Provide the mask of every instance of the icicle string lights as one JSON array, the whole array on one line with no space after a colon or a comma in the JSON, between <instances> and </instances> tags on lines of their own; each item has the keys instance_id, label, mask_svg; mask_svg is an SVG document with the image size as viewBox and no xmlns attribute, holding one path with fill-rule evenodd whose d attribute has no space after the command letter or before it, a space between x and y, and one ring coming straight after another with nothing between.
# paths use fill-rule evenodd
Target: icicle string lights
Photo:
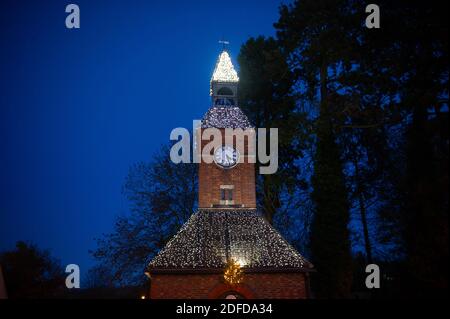
<instances>
[{"instance_id":1,"label":"icicle string lights","mask_svg":"<svg viewBox=\"0 0 450 319\"><path fill-rule=\"evenodd\" d=\"M218 211L200 210L192 216L177 234L169 242L152 261L149 265L150 268L168 269L175 268L218 268L223 269L227 263L227 256L237 261L242 261L242 268L249 268L279 267L308 269L313 266L299 254L260 214L255 211L237 210ZM226 244L226 231L227 227L229 232L229 245Z\"/></svg>"},{"instance_id":2,"label":"icicle string lights","mask_svg":"<svg viewBox=\"0 0 450 319\"><path fill-rule=\"evenodd\" d=\"M243 128L241 129L253 128L249 121L247 117L239 107L222 107L212 106L207 112L204 116L202 120L202 128L208 128L212 127L219 128Z\"/></svg>"},{"instance_id":3,"label":"icicle string lights","mask_svg":"<svg viewBox=\"0 0 450 319\"><path fill-rule=\"evenodd\" d=\"M237 73L234 68L229 55L227 51L223 51L220 55L211 79L211 82L215 81L220 82L238 82L239 80Z\"/></svg>"}]
</instances>

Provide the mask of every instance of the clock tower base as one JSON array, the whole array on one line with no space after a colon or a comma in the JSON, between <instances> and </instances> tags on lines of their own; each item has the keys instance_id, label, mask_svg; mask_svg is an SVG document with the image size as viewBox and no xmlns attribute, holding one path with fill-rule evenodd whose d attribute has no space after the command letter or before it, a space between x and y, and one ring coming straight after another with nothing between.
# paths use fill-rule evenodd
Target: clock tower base
<instances>
[{"instance_id":1,"label":"clock tower base","mask_svg":"<svg viewBox=\"0 0 450 319\"><path fill-rule=\"evenodd\" d=\"M231 286L223 282L223 275L220 271L215 273L204 273L200 274L196 273L164 274L153 274L151 282L150 295L150 299L225 299L231 295L237 298L250 299L305 299L310 298L310 294L308 284L309 279L307 273L250 273L245 275L245 283L235 286Z\"/></svg>"}]
</instances>

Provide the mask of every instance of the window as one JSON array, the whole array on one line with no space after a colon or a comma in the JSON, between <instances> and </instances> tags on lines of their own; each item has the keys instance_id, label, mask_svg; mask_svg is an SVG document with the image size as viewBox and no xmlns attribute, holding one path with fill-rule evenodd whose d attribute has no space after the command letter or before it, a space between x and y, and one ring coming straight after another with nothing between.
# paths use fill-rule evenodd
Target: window
<instances>
[{"instance_id":1,"label":"window","mask_svg":"<svg viewBox=\"0 0 450 319\"><path fill-rule=\"evenodd\" d=\"M225 189L221 189L221 200L224 201L226 200L226 190Z\"/></svg>"},{"instance_id":2,"label":"window","mask_svg":"<svg viewBox=\"0 0 450 319\"><path fill-rule=\"evenodd\" d=\"M221 200L224 201L232 201L233 199L233 190L231 189L221 189Z\"/></svg>"},{"instance_id":3,"label":"window","mask_svg":"<svg viewBox=\"0 0 450 319\"><path fill-rule=\"evenodd\" d=\"M221 185L220 188L220 204L225 205L230 205L234 204L233 194L234 186L235 185Z\"/></svg>"}]
</instances>

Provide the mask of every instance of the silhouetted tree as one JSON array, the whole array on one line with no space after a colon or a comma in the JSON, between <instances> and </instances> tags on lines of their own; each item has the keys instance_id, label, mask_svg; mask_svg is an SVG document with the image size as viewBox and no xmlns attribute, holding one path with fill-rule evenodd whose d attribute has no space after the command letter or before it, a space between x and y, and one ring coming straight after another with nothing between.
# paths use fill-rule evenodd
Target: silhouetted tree
<instances>
[{"instance_id":1,"label":"silhouetted tree","mask_svg":"<svg viewBox=\"0 0 450 319\"><path fill-rule=\"evenodd\" d=\"M180 228L197 207L197 164L175 164L170 160L168 147L164 145L149 163L139 163L132 166L124 185L123 192L130 203L130 214L118 217L112 233L106 234L97 240L98 247L92 253L99 263L95 276L103 281L109 276L108 286L127 285L136 285L145 282L144 270L146 265L150 260ZM102 268L107 274L101 274Z\"/></svg>"},{"instance_id":2,"label":"silhouetted tree","mask_svg":"<svg viewBox=\"0 0 450 319\"><path fill-rule=\"evenodd\" d=\"M300 180L298 168L295 164L296 159L301 157L304 146L308 140L305 132L309 126L300 124L305 121L305 114L297 111L295 100L292 88L294 79L288 65L286 57L279 48L279 43L271 37L267 38L261 36L257 38L250 38L241 48L238 58L240 73L239 98L240 106L257 128L278 128L278 169L275 174L265 175L258 175L259 163L256 163L257 181L257 192L260 207L266 218L271 223L278 213L296 205L293 201L298 197L298 191L303 191L297 187L306 184Z\"/></svg>"},{"instance_id":3,"label":"silhouetted tree","mask_svg":"<svg viewBox=\"0 0 450 319\"><path fill-rule=\"evenodd\" d=\"M351 285L351 264L350 241L348 228L349 216L348 194L343 171L342 152L336 139L337 133L336 123L338 107L335 103L341 100L338 92L340 69L350 69L354 56L350 50L355 40L351 34L351 23L354 17L347 8L348 1L296 1L293 5L283 5L280 10L281 16L276 26L278 36L285 50L290 56L289 61L294 74L304 87L302 98L310 100L311 104L318 106L314 132L317 144L314 159L314 174L311 181L313 189L311 196L314 206L314 214L311 229L311 255L318 272L313 281L313 286L318 297L349 297Z\"/></svg>"},{"instance_id":4,"label":"silhouetted tree","mask_svg":"<svg viewBox=\"0 0 450 319\"><path fill-rule=\"evenodd\" d=\"M381 257L385 260L407 260L408 266L409 282L415 282L406 291L423 294L434 288L448 288L448 249L448 20L445 16L446 8L442 2L402 1L382 1L377 3L381 9L382 29L368 29L364 27L366 2L351 0L302 0L281 7L277 34L284 51L289 52L289 64L304 93L302 99L316 100L319 107L315 134L317 139L312 198L316 204L315 221L319 216L317 197L326 202L338 202L337 197L323 194L318 184L327 184L327 178L339 175L337 161L341 158L352 206L359 212L367 261ZM312 252L322 254L314 243L315 233L320 242L334 232L325 227L319 232L312 227ZM321 271L322 265L332 264L337 256L323 255L324 259L315 265L320 273L329 280L338 280L336 273L331 277ZM335 165L335 173L321 174L325 162L328 169ZM334 137L338 150L331 143ZM340 221L349 219L341 214ZM328 154L320 160L318 154ZM384 245L393 249L379 248Z\"/></svg>"},{"instance_id":5,"label":"silhouetted tree","mask_svg":"<svg viewBox=\"0 0 450 319\"><path fill-rule=\"evenodd\" d=\"M35 244L17 241L15 250L4 252L0 254L0 263L2 266L8 297L13 299L18 298L50 298L60 296L65 288L65 275L59 261L53 258L48 251L41 250Z\"/></svg>"}]
</instances>

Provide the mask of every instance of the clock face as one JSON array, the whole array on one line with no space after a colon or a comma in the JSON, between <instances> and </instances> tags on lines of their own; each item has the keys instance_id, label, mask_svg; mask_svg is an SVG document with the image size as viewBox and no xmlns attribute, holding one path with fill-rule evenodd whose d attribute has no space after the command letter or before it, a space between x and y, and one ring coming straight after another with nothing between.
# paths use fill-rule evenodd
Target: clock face
<instances>
[{"instance_id":1,"label":"clock face","mask_svg":"<svg viewBox=\"0 0 450 319\"><path fill-rule=\"evenodd\" d=\"M217 149L216 150L214 155L214 159L215 163L224 168L231 168L238 164L239 158L239 152L232 147L230 146L224 146Z\"/></svg>"}]
</instances>

